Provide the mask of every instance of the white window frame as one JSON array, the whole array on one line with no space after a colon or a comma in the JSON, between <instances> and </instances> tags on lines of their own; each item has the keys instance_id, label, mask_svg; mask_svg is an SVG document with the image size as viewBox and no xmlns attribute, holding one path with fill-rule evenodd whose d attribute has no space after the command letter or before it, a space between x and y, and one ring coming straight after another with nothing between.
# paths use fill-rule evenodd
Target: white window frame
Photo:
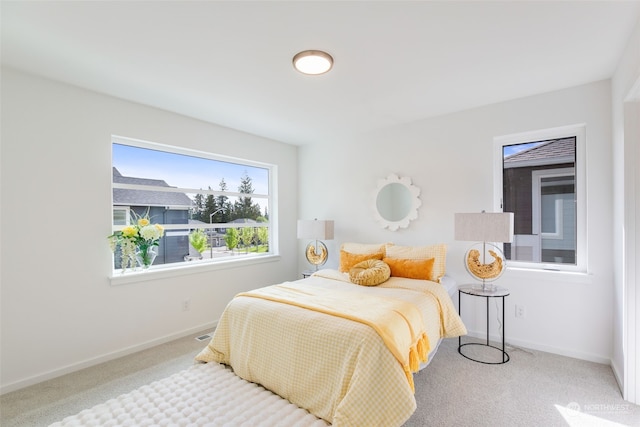
<instances>
[{"instance_id":1,"label":"white window frame","mask_svg":"<svg viewBox=\"0 0 640 427\"><path fill-rule=\"evenodd\" d=\"M511 260L508 261L508 268L518 268L534 270L546 270L588 273L587 261L588 257L587 231L586 150L586 127L584 123L566 126L519 133L494 137L494 210L502 213L503 183L503 150L504 146L571 137L576 137L575 176L576 208L576 265Z\"/></svg>"},{"instance_id":2,"label":"white window frame","mask_svg":"<svg viewBox=\"0 0 640 427\"><path fill-rule=\"evenodd\" d=\"M251 193L251 198L262 198L268 200L269 214L269 219L267 223L258 223L252 227L263 226L268 227L269 235L269 253L256 256L223 258L193 262L182 262L172 263L155 266L143 273L127 270L126 274L121 274L121 270L113 269L113 258L111 262L112 269L111 284L115 285L155 279L159 277L172 277L199 272L205 270L215 270L274 261L279 260L279 250L277 226L278 209L277 204L277 165L270 164L211 153L120 136L112 135L111 143L119 144L178 154L267 169L269 174L268 195ZM190 194L201 194L226 195L230 197L243 197L247 194L227 191L178 188L170 187L170 191L184 192ZM235 224L215 224L207 224L204 228L241 228L249 226L241 223ZM166 234L185 228L185 224L166 224L164 228ZM135 189L148 190L150 186L142 186L123 184L123 187ZM122 229L125 225L112 225L114 231ZM166 191L165 186L152 189ZM129 207L115 207L115 209L126 209L129 213ZM113 182L109 196L113 197ZM111 205L113 211L113 199Z\"/></svg>"}]
</instances>

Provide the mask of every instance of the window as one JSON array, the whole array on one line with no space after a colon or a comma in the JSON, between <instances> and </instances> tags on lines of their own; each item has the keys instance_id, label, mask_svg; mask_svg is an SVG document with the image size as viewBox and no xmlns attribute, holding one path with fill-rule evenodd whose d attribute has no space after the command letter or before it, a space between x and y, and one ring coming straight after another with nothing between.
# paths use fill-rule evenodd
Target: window
<instances>
[{"instance_id":1,"label":"window","mask_svg":"<svg viewBox=\"0 0 640 427\"><path fill-rule=\"evenodd\" d=\"M505 257L511 261L510 266L516 266L562 270L586 271L586 205L585 201L584 126L570 126L560 128L495 138L496 160L495 182L496 208L501 211L514 213L514 240L504 246Z\"/></svg>"},{"instance_id":2,"label":"window","mask_svg":"<svg viewBox=\"0 0 640 427\"><path fill-rule=\"evenodd\" d=\"M231 158L119 137L112 137L112 193L113 231L121 230L140 216L148 215L152 224L161 224L165 230L164 236L159 241L158 252L152 267L157 269L173 264L192 265L273 254L275 248L271 224L273 211L271 184L274 178L275 166L251 161ZM115 249L113 269L121 269L120 247Z\"/></svg>"},{"instance_id":3,"label":"window","mask_svg":"<svg viewBox=\"0 0 640 427\"><path fill-rule=\"evenodd\" d=\"M128 225L130 222L130 212L128 207L118 206L113 206L113 225Z\"/></svg>"}]
</instances>

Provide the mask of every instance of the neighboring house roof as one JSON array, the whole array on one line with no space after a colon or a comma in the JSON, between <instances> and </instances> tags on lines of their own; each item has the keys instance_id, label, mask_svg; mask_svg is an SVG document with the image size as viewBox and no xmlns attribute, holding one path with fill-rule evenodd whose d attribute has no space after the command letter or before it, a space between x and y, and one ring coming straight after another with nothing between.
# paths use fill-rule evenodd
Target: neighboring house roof
<instances>
[{"instance_id":1,"label":"neighboring house roof","mask_svg":"<svg viewBox=\"0 0 640 427\"><path fill-rule=\"evenodd\" d=\"M575 147L576 141L575 137L569 137L555 140L546 141L541 144L511 155L504 158L504 168L528 167L540 165L548 165L566 163L575 163Z\"/></svg>"},{"instance_id":2,"label":"neighboring house roof","mask_svg":"<svg viewBox=\"0 0 640 427\"><path fill-rule=\"evenodd\" d=\"M188 224L193 225L201 225L208 224L204 222L199 220L193 219L188 219Z\"/></svg>"},{"instance_id":3,"label":"neighboring house roof","mask_svg":"<svg viewBox=\"0 0 640 427\"><path fill-rule=\"evenodd\" d=\"M228 222L231 223L257 223L257 221L252 219L244 218L239 218Z\"/></svg>"},{"instance_id":4,"label":"neighboring house roof","mask_svg":"<svg viewBox=\"0 0 640 427\"><path fill-rule=\"evenodd\" d=\"M140 190L136 190L113 188L113 204L124 206L165 206L175 208L182 208L187 209L192 207L193 202L185 193ZM164 180L130 177L124 176L113 166L113 182L127 184L152 186L167 187L172 188Z\"/></svg>"}]
</instances>

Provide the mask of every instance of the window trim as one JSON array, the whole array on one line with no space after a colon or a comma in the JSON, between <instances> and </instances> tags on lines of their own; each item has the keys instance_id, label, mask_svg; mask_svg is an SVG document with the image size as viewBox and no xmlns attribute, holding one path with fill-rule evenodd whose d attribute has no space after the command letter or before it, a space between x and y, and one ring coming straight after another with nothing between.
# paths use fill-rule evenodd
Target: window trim
<instances>
[{"instance_id":1,"label":"window trim","mask_svg":"<svg viewBox=\"0 0 640 427\"><path fill-rule=\"evenodd\" d=\"M127 271L124 275L118 270L111 268L112 273L109 278L111 286L116 286L147 281L177 277L182 277L186 275L243 267L260 264L280 261L281 256L276 254L271 254L252 257L251 256L238 259L232 259L223 261L205 262L200 262L196 261L192 262L166 264L143 271Z\"/></svg>"},{"instance_id":2,"label":"window trim","mask_svg":"<svg viewBox=\"0 0 640 427\"><path fill-rule=\"evenodd\" d=\"M494 174L493 179L494 191L494 211L499 212L503 211L502 199L503 195L503 146L570 137L576 137L575 180L576 204L576 265L509 260L507 267L519 269L562 271L584 273L588 273L587 209L586 172L586 124L575 124L552 128L505 135L494 137L494 159L493 166Z\"/></svg>"},{"instance_id":3,"label":"window trim","mask_svg":"<svg viewBox=\"0 0 640 427\"><path fill-rule=\"evenodd\" d=\"M110 262L110 280L112 285L116 285L144 281L156 278L170 277L207 271L217 270L280 260L277 224L278 209L277 204L277 165L223 155L191 149L115 135L111 135L111 144L118 144L182 155L192 156L201 158L259 168L268 169L268 194L251 194L251 198L260 198L268 200L269 212L269 222L248 225L243 223L231 224L207 224L202 228L238 228L264 226L268 227L269 237L269 252L261 255L223 258L209 260L177 262L153 266L143 274L136 271L128 271L123 274L121 269L114 269L113 253ZM245 193L227 191L160 187L160 191L175 191L179 192L221 195L244 197ZM127 188L149 190L151 186L142 186L126 184L119 184L118 188ZM165 230L184 229L186 224L165 224ZM121 230L125 225L114 225L112 216L111 231ZM112 212L113 210L113 180L111 178L110 195ZM113 159L111 159L110 171L113 166Z\"/></svg>"}]
</instances>

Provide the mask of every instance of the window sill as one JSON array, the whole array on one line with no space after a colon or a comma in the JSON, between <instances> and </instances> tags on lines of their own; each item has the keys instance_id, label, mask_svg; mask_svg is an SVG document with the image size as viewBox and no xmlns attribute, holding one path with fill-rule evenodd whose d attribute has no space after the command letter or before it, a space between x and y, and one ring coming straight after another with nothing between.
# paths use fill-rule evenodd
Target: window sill
<instances>
[{"instance_id":1,"label":"window sill","mask_svg":"<svg viewBox=\"0 0 640 427\"><path fill-rule=\"evenodd\" d=\"M174 277L178 277L212 271L244 267L250 265L280 261L280 255L263 255L254 257L245 257L235 260L229 260L213 262L202 262L196 261L181 263L178 265L155 266L145 271L128 271L122 274L118 271L114 271L109 279L111 286L116 286L147 281Z\"/></svg>"},{"instance_id":2,"label":"window sill","mask_svg":"<svg viewBox=\"0 0 640 427\"><path fill-rule=\"evenodd\" d=\"M554 270L550 269L536 268L512 267L507 267L503 277L509 279L531 279L545 281L551 281L568 283L589 284L593 284L593 275L587 272Z\"/></svg>"}]
</instances>

